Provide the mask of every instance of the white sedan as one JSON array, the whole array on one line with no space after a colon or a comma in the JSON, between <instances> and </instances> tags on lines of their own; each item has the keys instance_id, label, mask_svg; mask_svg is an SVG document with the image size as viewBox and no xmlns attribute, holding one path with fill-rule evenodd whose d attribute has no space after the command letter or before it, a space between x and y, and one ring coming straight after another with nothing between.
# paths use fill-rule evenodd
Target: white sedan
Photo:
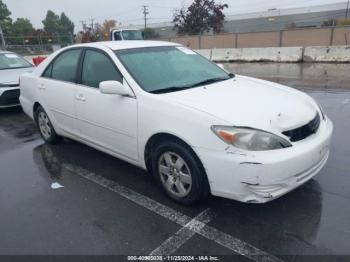
<instances>
[{"instance_id":1,"label":"white sedan","mask_svg":"<svg viewBox=\"0 0 350 262\"><path fill-rule=\"evenodd\" d=\"M16 54L11 52L5 51L0 51L0 109L5 108L19 106L19 98L20 94L19 85L19 76L24 73L33 71L33 65L23 58Z\"/></svg>"},{"instance_id":2,"label":"white sedan","mask_svg":"<svg viewBox=\"0 0 350 262\"><path fill-rule=\"evenodd\" d=\"M34 119L44 140L49 143L57 143L62 136L76 140L131 163L151 172L166 194L175 201L188 205L197 202L210 194L250 203L263 203L281 196L303 184L316 175L325 164L329 156L329 148L333 126L318 104L306 94L285 86L248 77L231 74L189 49L174 43L146 41L123 41L94 43L72 46L58 51L46 59L33 73L21 76L21 104L25 112Z\"/></svg>"}]
</instances>

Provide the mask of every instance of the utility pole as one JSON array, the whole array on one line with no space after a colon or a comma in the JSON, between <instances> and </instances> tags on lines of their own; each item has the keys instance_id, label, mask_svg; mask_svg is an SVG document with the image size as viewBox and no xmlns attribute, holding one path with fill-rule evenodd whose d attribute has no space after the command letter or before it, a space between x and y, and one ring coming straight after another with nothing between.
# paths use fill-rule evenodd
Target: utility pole
<instances>
[{"instance_id":1,"label":"utility pole","mask_svg":"<svg viewBox=\"0 0 350 262\"><path fill-rule=\"evenodd\" d=\"M92 18L90 19L91 25L90 23L91 27L92 32L94 28L94 18Z\"/></svg>"},{"instance_id":2,"label":"utility pole","mask_svg":"<svg viewBox=\"0 0 350 262\"><path fill-rule=\"evenodd\" d=\"M148 10L148 6L146 5L143 6L144 21L144 34L146 34L147 22L147 15L149 14Z\"/></svg>"},{"instance_id":3,"label":"utility pole","mask_svg":"<svg viewBox=\"0 0 350 262\"><path fill-rule=\"evenodd\" d=\"M86 21L85 20L81 20L80 23L82 24L82 28L84 32L86 28Z\"/></svg>"},{"instance_id":4,"label":"utility pole","mask_svg":"<svg viewBox=\"0 0 350 262\"><path fill-rule=\"evenodd\" d=\"M349 11L349 4L350 0L348 0L347 5L346 13L345 18L345 22L347 20Z\"/></svg>"}]
</instances>

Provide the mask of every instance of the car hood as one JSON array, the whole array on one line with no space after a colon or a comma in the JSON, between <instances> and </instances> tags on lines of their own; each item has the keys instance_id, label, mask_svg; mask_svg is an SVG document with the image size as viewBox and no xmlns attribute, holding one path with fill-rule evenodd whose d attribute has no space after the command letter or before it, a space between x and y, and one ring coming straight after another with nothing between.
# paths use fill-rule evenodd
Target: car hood
<instances>
[{"instance_id":1,"label":"car hood","mask_svg":"<svg viewBox=\"0 0 350 262\"><path fill-rule=\"evenodd\" d=\"M29 68L11 69L0 70L0 84L3 85L10 84L8 85L18 84L19 82L19 76L24 73L29 73L33 71L34 69L34 67L27 67Z\"/></svg>"},{"instance_id":2,"label":"car hood","mask_svg":"<svg viewBox=\"0 0 350 262\"><path fill-rule=\"evenodd\" d=\"M291 88L270 82L243 76L237 76L233 79L202 87L176 92L164 94L166 98L183 105L203 112L209 114L234 126L249 127L264 130L275 133L279 133L299 127L306 124L312 120L317 113L317 106L313 100L307 95L301 92Z\"/></svg>"}]
</instances>

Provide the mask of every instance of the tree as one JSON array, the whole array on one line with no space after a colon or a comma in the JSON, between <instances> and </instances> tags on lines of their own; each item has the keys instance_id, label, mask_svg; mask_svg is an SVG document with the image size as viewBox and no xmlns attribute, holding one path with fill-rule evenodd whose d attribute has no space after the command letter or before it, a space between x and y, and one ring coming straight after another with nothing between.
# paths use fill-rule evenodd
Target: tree
<instances>
[{"instance_id":1,"label":"tree","mask_svg":"<svg viewBox=\"0 0 350 262\"><path fill-rule=\"evenodd\" d=\"M60 16L56 14L52 11L48 10L46 17L42 22L44 26L44 31L48 34L56 35L57 37L57 41L62 44L71 43L73 42L74 24L65 14L66 13L61 13L61 15Z\"/></svg>"},{"instance_id":2,"label":"tree","mask_svg":"<svg viewBox=\"0 0 350 262\"><path fill-rule=\"evenodd\" d=\"M4 33L4 34L8 34L10 32L12 21L11 16L10 18L11 13L7 7L7 5L1 0L0 1L0 25Z\"/></svg>"},{"instance_id":3,"label":"tree","mask_svg":"<svg viewBox=\"0 0 350 262\"><path fill-rule=\"evenodd\" d=\"M48 10L46 17L42 22L44 26L44 30L49 33L55 34L60 32L60 17L52 11L50 10Z\"/></svg>"},{"instance_id":4,"label":"tree","mask_svg":"<svg viewBox=\"0 0 350 262\"><path fill-rule=\"evenodd\" d=\"M32 24L29 19L25 18L18 18L12 25L12 29L11 31L14 36L21 36L32 35L34 30L34 28Z\"/></svg>"},{"instance_id":5,"label":"tree","mask_svg":"<svg viewBox=\"0 0 350 262\"><path fill-rule=\"evenodd\" d=\"M100 24L99 30L102 35L103 40L108 41L110 38L110 33L111 29L116 27L117 23L117 21L115 20L105 20L102 24L101 26Z\"/></svg>"},{"instance_id":6,"label":"tree","mask_svg":"<svg viewBox=\"0 0 350 262\"><path fill-rule=\"evenodd\" d=\"M59 26L59 33L62 35L73 35L74 31L74 27L75 27L73 22L64 14L66 13L61 13L61 14L60 18L58 22Z\"/></svg>"},{"instance_id":7,"label":"tree","mask_svg":"<svg viewBox=\"0 0 350 262\"><path fill-rule=\"evenodd\" d=\"M73 35L74 31L74 23L65 15L66 14L62 12L60 16L56 14L52 11L48 10L46 17L42 22L44 26L44 30L49 33L55 34L66 35Z\"/></svg>"},{"instance_id":8,"label":"tree","mask_svg":"<svg viewBox=\"0 0 350 262\"><path fill-rule=\"evenodd\" d=\"M225 16L222 11L229 6L226 4L216 4L214 0L195 0L187 10L182 9L174 13L174 17L173 21L175 25L174 29L178 31L179 34L203 34L204 32L208 32L212 29L214 33L221 33Z\"/></svg>"},{"instance_id":9,"label":"tree","mask_svg":"<svg viewBox=\"0 0 350 262\"><path fill-rule=\"evenodd\" d=\"M336 26L337 24L337 20L332 18L333 19L329 19L325 21L323 21L322 26L327 27L332 26Z\"/></svg>"},{"instance_id":10,"label":"tree","mask_svg":"<svg viewBox=\"0 0 350 262\"><path fill-rule=\"evenodd\" d=\"M156 33L154 29L150 28L146 28L144 31L144 38L147 39L156 39L160 37L158 33Z\"/></svg>"}]
</instances>

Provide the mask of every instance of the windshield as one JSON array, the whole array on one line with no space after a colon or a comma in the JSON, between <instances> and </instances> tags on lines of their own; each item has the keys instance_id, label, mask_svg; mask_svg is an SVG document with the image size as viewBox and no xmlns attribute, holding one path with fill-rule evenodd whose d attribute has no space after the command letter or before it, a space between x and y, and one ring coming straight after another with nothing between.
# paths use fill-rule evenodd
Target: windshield
<instances>
[{"instance_id":1,"label":"windshield","mask_svg":"<svg viewBox=\"0 0 350 262\"><path fill-rule=\"evenodd\" d=\"M122 31L123 37L123 39L126 40L143 40L143 36L141 31L133 30L124 30Z\"/></svg>"},{"instance_id":2,"label":"windshield","mask_svg":"<svg viewBox=\"0 0 350 262\"><path fill-rule=\"evenodd\" d=\"M29 62L24 59L13 53L2 53L4 54L0 54L0 70L11 69L23 68L32 67L32 66Z\"/></svg>"},{"instance_id":3,"label":"windshield","mask_svg":"<svg viewBox=\"0 0 350 262\"><path fill-rule=\"evenodd\" d=\"M182 47L151 47L149 48L141 48L115 51L118 57L132 76L145 91L153 93L161 93L178 91L202 85L230 79L232 76L227 73L222 69L213 63L189 49Z\"/></svg>"}]
</instances>

